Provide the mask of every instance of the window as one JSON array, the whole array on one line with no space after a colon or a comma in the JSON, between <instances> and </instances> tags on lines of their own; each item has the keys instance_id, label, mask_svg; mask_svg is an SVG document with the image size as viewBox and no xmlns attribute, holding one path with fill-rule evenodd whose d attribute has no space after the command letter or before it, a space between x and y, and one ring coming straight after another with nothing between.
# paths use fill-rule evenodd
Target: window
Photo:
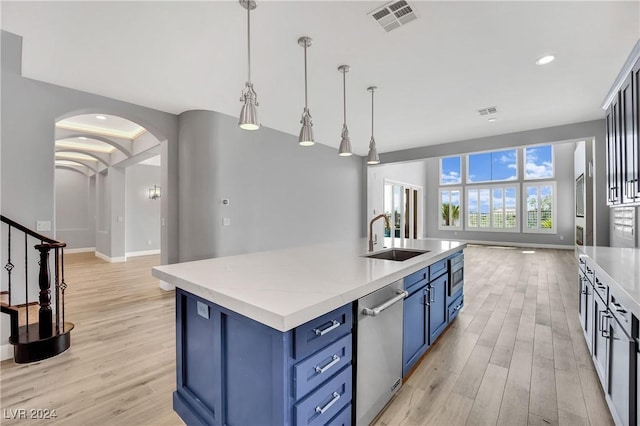
<instances>
[{"instance_id":1,"label":"window","mask_svg":"<svg viewBox=\"0 0 640 426\"><path fill-rule=\"evenodd\" d=\"M494 185L487 187L467 187L467 230L486 231L515 232L519 231L518 218L518 185L501 186Z\"/></svg>"},{"instance_id":2,"label":"window","mask_svg":"<svg viewBox=\"0 0 640 426\"><path fill-rule=\"evenodd\" d=\"M467 157L468 161L467 174L467 183L489 182L515 180L517 179L517 148L508 150L469 154Z\"/></svg>"},{"instance_id":3,"label":"window","mask_svg":"<svg viewBox=\"0 0 640 426\"><path fill-rule=\"evenodd\" d=\"M542 146L528 147L524 147L525 169L525 174L524 178L527 180L536 179L552 179L554 176L553 145L540 145Z\"/></svg>"},{"instance_id":4,"label":"window","mask_svg":"<svg viewBox=\"0 0 640 426\"><path fill-rule=\"evenodd\" d=\"M438 216L439 214L439 229L455 229L462 230L461 211L461 188L448 188L446 189L440 189L440 199Z\"/></svg>"},{"instance_id":5,"label":"window","mask_svg":"<svg viewBox=\"0 0 640 426\"><path fill-rule=\"evenodd\" d=\"M556 204L555 193L555 182L546 182L542 184L525 184L524 189L524 199L527 217L523 232L556 233L555 218L555 208Z\"/></svg>"},{"instance_id":6,"label":"window","mask_svg":"<svg viewBox=\"0 0 640 426\"><path fill-rule=\"evenodd\" d=\"M461 156L456 156L454 157L446 157L440 159L440 185L460 184L462 182L461 171Z\"/></svg>"}]
</instances>

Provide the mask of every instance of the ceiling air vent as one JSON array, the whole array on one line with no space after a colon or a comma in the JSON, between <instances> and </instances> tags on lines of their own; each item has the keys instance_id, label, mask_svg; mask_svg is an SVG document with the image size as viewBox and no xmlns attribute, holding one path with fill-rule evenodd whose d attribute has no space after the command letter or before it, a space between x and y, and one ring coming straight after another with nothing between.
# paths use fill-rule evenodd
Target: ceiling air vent
<instances>
[{"instance_id":1,"label":"ceiling air vent","mask_svg":"<svg viewBox=\"0 0 640 426\"><path fill-rule=\"evenodd\" d=\"M485 116L497 113L497 107L495 106L491 106L493 107L489 107L477 110L480 116Z\"/></svg>"},{"instance_id":2,"label":"ceiling air vent","mask_svg":"<svg viewBox=\"0 0 640 426\"><path fill-rule=\"evenodd\" d=\"M388 32L393 30L414 20L417 18L415 11L405 0L401 0L399 1L391 2L379 9L374 10L373 12L369 13L383 29Z\"/></svg>"}]
</instances>

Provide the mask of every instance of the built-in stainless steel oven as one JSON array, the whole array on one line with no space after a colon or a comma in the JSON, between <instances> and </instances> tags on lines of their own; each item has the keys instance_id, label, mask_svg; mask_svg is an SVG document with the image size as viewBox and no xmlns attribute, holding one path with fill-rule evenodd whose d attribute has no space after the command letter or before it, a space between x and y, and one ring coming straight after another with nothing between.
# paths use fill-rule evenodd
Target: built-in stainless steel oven
<instances>
[{"instance_id":1,"label":"built-in stainless steel oven","mask_svg":"<svg viewBox=\"0 0 640 426\"><path fill-rule=\"evenodd\" d=\"M456 254L449 258L449 280L448 293L449 297L454 296L462 290L464 279L464 256L462 252Z\"/></svg>"}]
</instances>

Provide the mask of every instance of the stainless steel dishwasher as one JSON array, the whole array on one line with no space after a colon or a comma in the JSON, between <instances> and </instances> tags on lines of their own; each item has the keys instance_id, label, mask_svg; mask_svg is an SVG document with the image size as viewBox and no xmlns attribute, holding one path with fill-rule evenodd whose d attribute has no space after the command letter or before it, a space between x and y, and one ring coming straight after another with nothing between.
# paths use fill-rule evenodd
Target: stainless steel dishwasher
<instances>
[{"instance_id":1,"label":"stainless steel dishwasher","mask_svg":"<svg viewBox=\"0 0 640 426\"><path fill-rule=\"evenodd\" d=\"M358 300L357 337L356 411L356 426L366 426L370 423L399 389L402 381L403 300L409 295L403 288L403 280L399 280Z\"/></svg>"}]
</instances>

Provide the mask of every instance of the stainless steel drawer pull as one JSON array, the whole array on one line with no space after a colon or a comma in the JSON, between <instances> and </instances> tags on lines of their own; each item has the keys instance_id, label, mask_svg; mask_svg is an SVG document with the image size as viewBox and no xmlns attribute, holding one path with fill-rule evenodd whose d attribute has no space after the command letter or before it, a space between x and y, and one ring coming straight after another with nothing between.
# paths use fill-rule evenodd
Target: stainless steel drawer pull
<instances>
[{"instance_id":1,"label":"stainless steel drawer pull","mask_svg":"<svg viewBox=\"0 0 640 426\"><path fill-rule=\"evenodd\" d=\"M338 392L333 392L332 395L333 398L323 407L316 406L315 411L317 413L322 414L325 412L340 399L340 394L336 393Z\"/></svg>"},{"instance_id":2,"label":"stainless steel drawer pull","mask_svg":"<svg viewBox=\"0 0 640 426\"><path fill-rule=\"evenodd\" d=\"M340 357L334 354L332 357L332 359L328 364L323 367L315 366L314 370L315 368L316 373L322 374L340 361Z\"/></svg>"},{"instance_id":3,"label":"stainless steel drawer pull","mask_svg":"<svg viewBox=\"0 0 640 426\"><path fill-rule=\"evenodd\" d=\"M404 290L397 290L397 296L374 308L363 308L362 314L368 316L375 316L379 314L394 304L406 298L410 294Z\"/></svg>"},{"instance_id":4,"label":"stainless steel drawer pull","mask_svg":"<svg viewBox=\"0 0 640 426\"><path fill-rule=\"evenodd\" d=\"M322 336L335 329L339 327L342 324L338 321L334 320L331 321L332 324L328 327L322 330L317 328L313 329L314 333L318 336Z\"/></svg>"}]
</instances>

